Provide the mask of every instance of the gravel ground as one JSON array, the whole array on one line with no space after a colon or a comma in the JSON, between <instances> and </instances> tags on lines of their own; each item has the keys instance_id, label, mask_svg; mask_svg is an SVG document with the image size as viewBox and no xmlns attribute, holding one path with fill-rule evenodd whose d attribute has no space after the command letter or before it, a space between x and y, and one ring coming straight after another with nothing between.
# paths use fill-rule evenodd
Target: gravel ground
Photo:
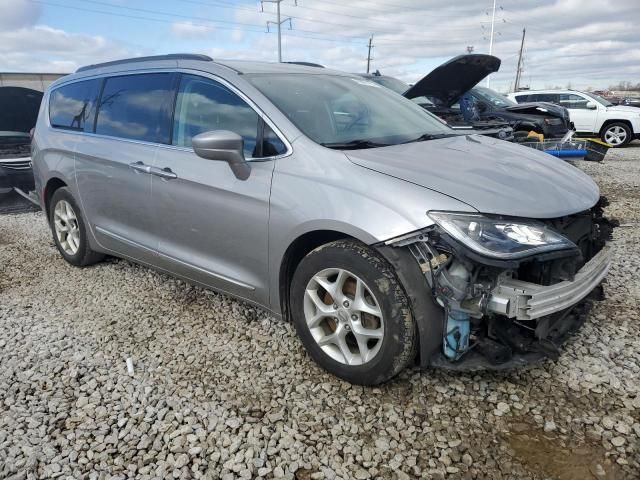
<instances>
[{"instance_id":1,"label":"gravel ground","mask_svg":"<svg viewBox=\"0 0 640 480\"><path fill-rule=\"evenodd\" d=\"M203 478L392 479L425 478L609 479L640 478L640 350L638 312L640 288L640 143L610 153L603 164L578 163L594 177L612 202L606 213L619 219L622 226L615 231L617 256L606 286L607 299L596 305L583 329L568 343L559 361L524 370L469 375L412 369L380 388L354 387L325 374L308 359L290 326L236 300L202 290L122 260L110 260L86 270L69 267L56 252L42 213L0 216L0 478ZM132 357L136 373L127 374L126 358Z\"/></svg>"}]
</instances>

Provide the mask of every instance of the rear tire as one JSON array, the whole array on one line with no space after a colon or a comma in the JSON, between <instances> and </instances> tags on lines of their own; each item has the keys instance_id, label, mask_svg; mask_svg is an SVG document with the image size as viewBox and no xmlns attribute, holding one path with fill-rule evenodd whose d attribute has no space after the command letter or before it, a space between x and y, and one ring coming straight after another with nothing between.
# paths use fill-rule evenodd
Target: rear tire
<instances>
[{"instance_id":1,"label":"rear tire","mask_svg":"<svg viewBox=\"0 0 640 480\"><path fill-rule=\"evenodd\" d=\"M601 131L600 137L605 142L615 148L623 147L632 141L633 137L632 129L626 123L620 122L615 122L606 125Z\"/></svg>"},{"instance_id":2,"label":"rear tire","mask_svg":"<svg viewBox=\"0 0 640 480\"><path fill-rule=\"evenodd\" d=\"M301 340L310 356L325 370L351 383L363 385L375 385L386 381L396 375L416 358L416 328L408 298L401 286L391 265L375 251L355 240L338 240L316 248L301 261L294 274L290 289L290 305L294 325Z\"/></svg>"},{"instance_id":3,"label":"rear tire","mask_svg":"<svg viewBox=\"0 0 640 480\"><path fill-rule=\"evenodd\" d=\"M69 189L64 186L55 191L51 199L48 214L54 241L60 253L67 262L78 267L84 267L99 262L104 258L104 254L91 250L87 237L87 228L82 213Z\"/></svg>"}]
</instances>

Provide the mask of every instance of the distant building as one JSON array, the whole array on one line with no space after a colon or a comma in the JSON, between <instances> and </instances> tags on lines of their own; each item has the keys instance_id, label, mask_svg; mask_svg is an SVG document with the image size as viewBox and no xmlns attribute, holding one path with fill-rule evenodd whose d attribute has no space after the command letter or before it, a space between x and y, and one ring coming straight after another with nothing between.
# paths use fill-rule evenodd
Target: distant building
<instances>
[{"instance_id":1,"label":"distant building","mask_svg":"<svg viewBox=\"0 0 640 480\"><path fill-rule=\"evenodd\" d=\"M69 74L63 73L30 73L8 72L0 72L0 87L11 86L28 88L44 92L45 89L52 83L59 78Z\"/></svg>"}]
</instances>

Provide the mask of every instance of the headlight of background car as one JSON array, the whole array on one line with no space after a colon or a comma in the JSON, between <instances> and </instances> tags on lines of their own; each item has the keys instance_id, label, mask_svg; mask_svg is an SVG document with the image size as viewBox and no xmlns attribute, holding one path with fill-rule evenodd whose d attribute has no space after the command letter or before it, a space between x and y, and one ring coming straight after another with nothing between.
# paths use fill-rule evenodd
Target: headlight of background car
<instances>
[{"instance_id":1,"label":"headlight of background car","mask_svg":"<svg viewBox=\"0 0 640 480\"><path fill-rule=\"evenodd\" d=\"M566 238L539 222L522 220L504 220L491 218L476 214L461 214L449 212L434 212L427 213L444 231L477 253L486 256L502 259L514 259L546 251L576 248L575 244Z\"/></svg>"}]
</instances>

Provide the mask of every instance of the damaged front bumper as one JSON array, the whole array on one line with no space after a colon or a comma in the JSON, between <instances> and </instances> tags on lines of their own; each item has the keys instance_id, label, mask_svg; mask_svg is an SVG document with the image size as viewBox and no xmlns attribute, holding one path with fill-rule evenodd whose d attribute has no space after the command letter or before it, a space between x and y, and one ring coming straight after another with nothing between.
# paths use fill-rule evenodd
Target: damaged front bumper
<instances>
[{"instance_id":1,"label":"damaged front bumper","mask_svg":"<svg viewBox=\"0 0 640 480\"><path fill-rule=\"evenodd\" d=\"M608 273L613 254L612 246L606 246L598 253L577 272L573 280L566 280L553 285L544 286L511 278L500 280L497 286L492 290L488 300L488 310L493 313L520 320L532 320L564 310L574 305L591 293L602 281Z\"/></svg>"},{"instance_id":2,"label":"damaged front bumper","mask_svg":"<svg viewBox=\"0 0 640 480\"><path fill-rule=\"evenodd\" d=\"M456 370L501 369L530 364L546 358L558 359L561 344L583 323L591 306L590 299L601 299L601 284L609 270L613 254L612 248L605 245L615 225L601 215L606 202L604 198L590 210L559 219L544 221L546 226L567 239L573 245L572 249L541 252L515 259L503 260L484 258L462 244L437 225L386 242L386 247L394 251L404 251L412 261L414 270L417 262L422 283L440 310L435 316L432 309L428 320L416 313L420 335L421 366L436 366ZM412 286L406 289L415 304L416 292ZM407 269L406 261L401 267Z\"/></svg>"}]
</instances>

